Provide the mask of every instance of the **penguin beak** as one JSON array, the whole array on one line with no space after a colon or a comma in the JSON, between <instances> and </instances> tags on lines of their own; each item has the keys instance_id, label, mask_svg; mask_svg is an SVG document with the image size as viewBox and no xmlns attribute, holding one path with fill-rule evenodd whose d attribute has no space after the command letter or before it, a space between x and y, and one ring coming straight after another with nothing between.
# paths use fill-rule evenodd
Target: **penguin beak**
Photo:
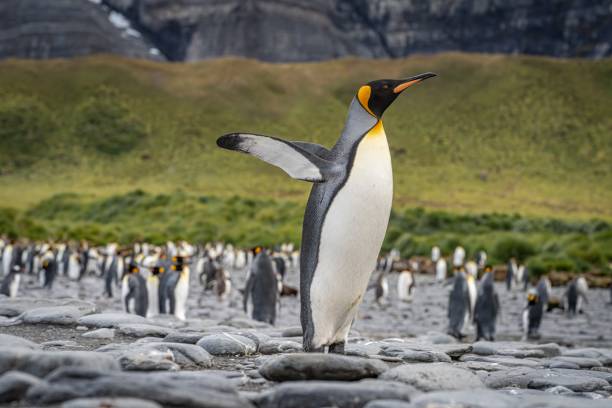
<instances>
[{"instance_id":1,"label":"penguin beak","mask_svg":"<svg viewBox=\"0 0 612 408\"><path fill-rule=\"evenodd\" d=\"M437 76L438 75L434 73L429 72L421 74L415 76L398 81L399 83L393 90L394 94L398 94L406 89L411 86L419 83L429 78Z\"/></svg>"}]
</instances>

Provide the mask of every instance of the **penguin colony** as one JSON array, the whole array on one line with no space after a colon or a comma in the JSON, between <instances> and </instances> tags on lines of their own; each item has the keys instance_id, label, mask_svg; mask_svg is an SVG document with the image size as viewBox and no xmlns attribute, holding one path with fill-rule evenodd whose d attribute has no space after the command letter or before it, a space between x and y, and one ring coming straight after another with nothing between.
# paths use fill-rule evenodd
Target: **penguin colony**
<instances>
[{"instance_id":1,"label":"penguin colony","mask_svg":"<svg viewBox=\"0 0 612 408\"><path fill-rule=\"evenodd\" d=\"M20 283L27 278L51 293L56 277L78 281L85 276L100 278L100 290L108 297L120 296L123 311L149 317L165 313L182 320L189 318L186 302L189 291L199 291L200 297L213 296L224 303L230 292L236 290L243 294L243 309L250 318L274 325L279 312L280 297L298 295L298 289L285 284L286 271L290 268L297 269L300 263L299 254L290 243L272 249L260 247L241 249L219 243L200 246L182 242L156 246L144 243L123 247L113 243L99 247L90 247L86 242L65 244L18 242L0 239L0 296L18 297ZM448 333L460 339L465 337L466 329L473 326L476 339L492 341L496 340L496 326L502 310L494 281L496 272L487 264L485 251L476 252L475 258L453 268L452 275L440 280L443 257L439 248L434 246L431 258L415 257L406 261L396 249L378 259L370 285L376 304L383 309L398 306L389 299L390 292L395 289L397 301L409 304L418 294L417 278L421 274L429 274L435 278L435 284L448 288ZM525 285L512 285L511 290L514 295L526 297L521 322L524 340L536 340L540 338L539 328L548 311L558 308L564 310L570 318L587 310L589 285L583 276L577 276L569 281L561 297L553 297L551 281L545 275L525 291ZM245 288L234 288L230 271L245 274ZM397 273L397 286L390 288L388 278ZM188 284L190 273L201 286L196 288ZM516 276L514 270L506 270L505 275ZM456 265L451 254L448 264ZM111 291L106 285L111 281Z\"/></svg>"}]
</instances>

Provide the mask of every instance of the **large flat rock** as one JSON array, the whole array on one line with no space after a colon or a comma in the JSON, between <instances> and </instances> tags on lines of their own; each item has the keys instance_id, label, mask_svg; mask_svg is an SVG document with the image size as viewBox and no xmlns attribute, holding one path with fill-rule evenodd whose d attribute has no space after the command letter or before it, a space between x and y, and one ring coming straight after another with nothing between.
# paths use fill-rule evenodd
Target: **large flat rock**
<instances>
[{"instance_id":1,"label":"large flat rock","mask_svg":"<svg viewBox=\"0 0 612 408\"><path fill-rule=\"evenodd\" d=\"M468 370L456 367L446 363L428 363L424 364L409 364L396 367L384 373L379 378L383 380L397 381L405 383L425 392L445 390L458 390L467 389L484 388L482 381L474 374Z\"/></svg>"},{"instance_id":2,"label":"large flat rock","mask_svg":"<svg viewBox=\"0 0 612 408\"><path fill-rule=\"evenodd\" d=\"M324 381L301 381L284 383L260 394L256 397L255 402L259 408L314 408L327 407L350 408L360 408L371 401L381 399L390 399L408 401L420 392L407 384L377 380L363 380L356 382Z\"/></svg>"},{"instance_id":3,"label":"large flat rock","mask_svg":"<svg viewBox=\"0 0 612 408\"><path fill-rule=\"evenodd\" d=\"M248 408L253 406L248 401L239 395L231 381L217 373L213 374L205 372L146 373L105 372L77 369L60 369L45 379L46 381L30 388L26 397L29 404L35 404L44 405L55 404L78 398L96 398L108 396L138 398L154 401L163 406L191 408Z\"/></svg>"},{"instance_id":4,"label":"large flat rock","mask_svg":"<svg viewBox=\"0 0 612 408\"><path fill-rule=\"evenodd\" d=\"M0 347L15 348L23 348L35 350L42 348L37 344L27 339L17 336L10 335L8 334L4 334L0 333Z\"/></svg>"},{"instance_id":5,"label":"large flat rock","mask_svg":"<svg viewBox=\"0 0 612 408\"><path fill-rule=\"evenodd\" d=\"M137 315L122 313L96 313L98 314L93 314L82 317L78 320L78 324L89 327L104 328L118 328L122 325L137 324L147 324L147 319Z\"/></svg>"},{"instance_id":6,"label":"large flat rock","mask_svg":"<svg viewBox=\"0 0 612 408\"><path fill-rule=\"evenodd\" d=\"M215 356L242 356L254 354L257 350L257 344L251 339L243 336L222 332L224 333L213 334L202 337L196 344L201 347L209 353Z\"/></svg>"},{"instance_id":7,"label":"large flat rock","mask_svg":"<svg viewBox=\"0 0 612 408\"><path fill-rule=\"evenodd\" d=\"M53 306L51 307L41 307L25 311L21 318L24 323L31 324L47 324L70 325L76 324L81 317L94 312L73 306Z\"/></svg>"},{"instance_id":8,"label":"large flat rock","mask_svg":"<svg viewBox=\"0 0 612 408\"><path fill-rule=\"evenodd\" d=\"M488 387L497 389L511 387L539 389L545 389L557 386L562 386L577 392L588 392L603 389L611 385L606 379L601 378L600 374L611 374L605 373L593 372L585 370L546 369L516 368L508 370L491 373L483 380Z\"/></svg>"},{"instance_id":9,"label":"large flat rock","mask_svg":"<svg viewBox=\"0 0 612 408\"><path fill-rule=\"evenodd\" d=\"M68 306L76 308L84 315L96 312L96 307L94 303L75 299L63 299L41 298L20 297L18 298L0 298L0 316L14 317L20 315L25 312L35 309L44 309L48 308Z\"/></svg>"},{"instance_id":10,"label":"large flat rock","mask_svg":"<svg viewBox=\"0 0 612 408\"><path fill-rule=\"evenodd\" d=\"M103 370L119 370L120 366L112 356L94 352L84 351L35 351L23 349L0 348L0 373L4 373L11 370L16 370L31 374L38 377L44 377L52 371L60 367L76 367L88 369Z\"/></svg>"},{"instance_id":11,"label":"large flat rock","mask_svg":"<svg viewBox=\"0 0 612 408\"><path fill-rule=\"evenodd\" d=\"M319 380L327 380L350 381L377 377L389 368L386 364L378 360L332 354L314 353L301 353L297 354L288 354L272 358L262 365L259 371L264 378L274 381Z\"/></svg>"}]
</instances>

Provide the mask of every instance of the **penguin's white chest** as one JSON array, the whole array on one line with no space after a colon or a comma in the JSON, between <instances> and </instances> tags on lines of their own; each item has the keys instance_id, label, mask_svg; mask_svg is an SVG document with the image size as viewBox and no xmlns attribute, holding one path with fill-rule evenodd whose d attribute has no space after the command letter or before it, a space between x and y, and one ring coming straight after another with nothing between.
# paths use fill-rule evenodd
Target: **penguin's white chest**
<instances>
[{"instance_id":1,"label":"penguin's white chest","mask_svg":"<svg viewBox=\"0 0 612 408\"><path fill-rule=\"evenodd\" d=\"M367 287L371 274L375 268L377 259L387 228L392 203L393 183L390 153L382 124L378 124L359 144L349 176L344 186L338 191L329 208L322 225L318 260L310 290L311 308L315 334L313 342L316 346L342 340L346 336Z\"/></svg>"}]
</instances>

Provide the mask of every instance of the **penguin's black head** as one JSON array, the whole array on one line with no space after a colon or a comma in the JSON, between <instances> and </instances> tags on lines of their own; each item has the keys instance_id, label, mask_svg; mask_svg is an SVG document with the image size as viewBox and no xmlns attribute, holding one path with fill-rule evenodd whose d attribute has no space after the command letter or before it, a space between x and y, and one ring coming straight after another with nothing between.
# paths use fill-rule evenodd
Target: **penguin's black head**
<instances>
[{"instance_id":1,"label":"penguin's black head","mask_svg":"<svg viewBox=\"0 0 612 408\"><path fill-rule=\"evenodd\" d=\"M388 79L373 81L361 87L357 93L357 98L364 109L377 118L380 119L385 111L397 97L399 94L409 87L429 78L437 76L434 73L428 72L404 79L398 80Z\"/></svg>"}]
</instances>

